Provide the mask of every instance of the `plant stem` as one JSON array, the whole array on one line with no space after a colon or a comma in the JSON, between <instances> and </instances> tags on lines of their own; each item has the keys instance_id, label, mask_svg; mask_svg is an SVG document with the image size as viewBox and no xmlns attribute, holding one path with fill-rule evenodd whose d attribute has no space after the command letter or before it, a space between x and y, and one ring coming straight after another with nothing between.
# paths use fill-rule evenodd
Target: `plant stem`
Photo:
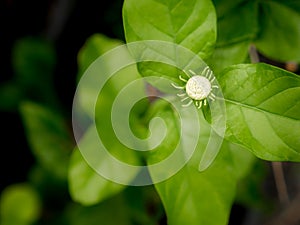
<instances>
[{"instance_id":1,"label":"plant stem","mask_svg":"<svg viewBox=\"0 0 300 225\"><path fill-rule=\"evenodd\" d=\"M300 220L300 215L299 211L300 205L300 195L298 192L298 194L288 206L280 213L270 221L264 225L294 225L299 224Z\"/></svg>"},{"instance_id":2,"label":"plant stem","mask_svg":"<svg viewBox=\"0 0 300 225\"><path fill-rule=\"evenodd\" d=\"M249 51L249 55L250 57L251 63L256 63L260 62L259 56L255 46L253 45L254 44L250 45Z\"/></svg>"},{"instance_id":3,"label":"plant stem","mask_svg":"<svg viewBox=\"0 0 300 225\"><path fill-rule=\"evenodd\" d=\"M67 22L67 21L75 2L75 0L58 0L53 3L52 9L49 13L49 19L48 17L49 22L48 26L46 30L46 36L49 40L54 41L56 41L63 30Z\"/></svg>"},{"instance_id":4,"label":"plant stem","mask_svg":"<svg viewBox=\"0 0 300 225\"><path fill-rule=\"evenodd\" d=\"M278 194L278 197L281 204L285 205L289 204L289 198L286 184L285 180L284 175L282 164L281 162L272 162L272 167L275 181ZM249 54L251 62L252 63L258 63L260 62L259 55L255 46L255 45L251 44L249 50Z\"/></svg>"},{"instance_id":5,"label":"plant stem","mask_svg":"<svg viewBox=\"0 0 300 225\"><path fill-rule=\"evenodd\" d=\"M280 203L286 205L290 202L288 193L283 171L282 162L272 162L272 167L277 190Z\"/></svg>"}]
</instances>

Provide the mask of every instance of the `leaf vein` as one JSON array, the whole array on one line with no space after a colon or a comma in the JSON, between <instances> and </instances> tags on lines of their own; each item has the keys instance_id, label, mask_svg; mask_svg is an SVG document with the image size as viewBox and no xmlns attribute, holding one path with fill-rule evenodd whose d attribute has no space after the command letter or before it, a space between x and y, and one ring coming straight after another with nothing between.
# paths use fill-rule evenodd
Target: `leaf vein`
<instances>
[{"instance_id":1,"label":"leaf vein","mask_svg":"<svg viewBox=\"0 0 300 225\"><path fill-rule=\"evenodd\" d=\"M288 117L286 117L280 114L269 111L265 109L256 108L256 107L249 105L238 102L234 100L229 99L225 99L225 103L226 102L236 105L240 107L243 107L248 108L255 111L260 111L262 113L269 113L275 115L279 117L283 117L283 118L291 120L295 122L295 121L299 122L299 119Z\"/></svg>"}]
</instances>

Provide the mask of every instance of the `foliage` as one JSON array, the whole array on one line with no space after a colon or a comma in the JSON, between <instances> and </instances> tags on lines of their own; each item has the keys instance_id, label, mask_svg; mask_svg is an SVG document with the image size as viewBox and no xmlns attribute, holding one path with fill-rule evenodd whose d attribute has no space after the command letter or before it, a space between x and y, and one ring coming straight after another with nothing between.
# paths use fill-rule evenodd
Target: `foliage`
<instances>
[{"instance_id":1,"label":"foliage","mask_svg":"<svg viewBox=\"0 0 300 225\"><path fill-rule=\"evenodd\" d=\"M209 109L205 107L198 111L201 124L201 133L194 155L180 171L167 180L148 187L129 187L107 180L90 167L74 143L68 124L70 120L60 109L51 78L56 59L51 44L37 39L24 39L17 43L14 52L15 79L1 86L0 104L1 110L14 110L18 108L21 114L29 143L37 162L29 175L29 184L8 187L2 194L0 203L1 225L14 224L43 224L43 219L40 214L43 208L41 201L47 202L54 195L61 191L63 205L60 210L54 212L53 224L97 224L101 220L108 224L160 224L166 214L168 225L190 224L220 225L228 223L232 206L236 201L248 207L266 207L267 203L261 197L261 193L249 190L260 185L266 173L262 160L271 161L287 161L300 162L300 143L299 139L300 121L300 76L282 69L265 63L250 63L249 49L252 45L262 54L271 59L284 62L289 61L300 62L300 4L296 1L211 0L125 0L123 7L123 20L126 42L153 40L165 41L183 46L204 60L212 69L224 96L226 111L226 128L225 137L219 153L211 166L200 172L198 168L203 152L212 132ZM177 71L158 64L144 63L131 66L118 72L107 83L99 96L96 106L96 123L106 131L99 135L116 158L134 165L152 164L172 153L180 138L180 120L172 107L162 100L145 99L137 104L131 112L130 123L133 133L139 137L145 137L149 135L148 125L152 118L159 117L165 121L168 132L162 144L149 154L135 153L117 141L110 119L112 104L121 89L128 83L141 77L147 77L150 70L158 79L165 77L179 81ZM103 35L95 34L87 40L78 55L78 81L93 62L101 55L122 44L119 40L111 39ZM81 144L92 150L97 143L90 132L91 110L90 96L98 89L91 83L90 88L85 90L80 105L86 114L86 125L83 129ZM140 85L136 92L163 91L155 82L148 86ZM107 166L114 175L114 169L104 158L97 161L97 166ZM173 54L166 49L152 49L157 56ZM103 65L103 70L110 70L116 59L111 59ZM124 51L120 58L127 61L128 52ZM189 129L193 131L195 124L189 120ZM40 85L41 73L47 84ZM161 129L154 124L153 129ZM129 178L133 181L137 174ZM154 178L155 174L150 171L150 175ZM254 173L259 175L253 179Z\"/></svg>"},{"instance_id":2,"label":"foliage","mask_svg":"<svg viewBox=\"0 0 300 225\"><path fill-rule=\"evenodd\" d=\"M5 190L2 194L1 199L0 209L1 221L1 225L17 224L22 225L29 225L36 221L39 217L40 211L40 201L39 197L34 188L29 185L23 184L20 184L11 186Z\"/></svg>"}]
</instances>

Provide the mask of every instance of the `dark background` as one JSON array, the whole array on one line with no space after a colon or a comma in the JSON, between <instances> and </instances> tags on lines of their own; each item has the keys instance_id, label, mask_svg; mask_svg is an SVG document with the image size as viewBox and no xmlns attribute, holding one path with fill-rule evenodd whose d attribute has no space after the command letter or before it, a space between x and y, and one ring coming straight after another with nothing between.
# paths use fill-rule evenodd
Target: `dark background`
<instances>
[{"instance_id":1,"label":"dark background","mask_svg":"<svg viewBox=\"0 0 300 225\"><path fill-rule=\"evenodd\" d=\"M57 56L57 62L55 68L54 79L55 89L61 104L67 114L71 115L71 106L76 85L77 65L77 56L78 52L88 37L95 33L101 33L113 38L124 39L122 24L122 0L99 1L87 0L8 0L2 0L0 3L0 60L1 64L0 79L0 83L6 82L12 79L14 74L11 61L12 57L12 49L17 40L28 36L41 37L48 40L54 44ZM17 183L26 181L28 171L34 163L34 158L31 153L26 139L24 130L18 110L14 111L0 111L1 136L0 177L0 192L9 184Z\"/></svg>"}]
</instances>

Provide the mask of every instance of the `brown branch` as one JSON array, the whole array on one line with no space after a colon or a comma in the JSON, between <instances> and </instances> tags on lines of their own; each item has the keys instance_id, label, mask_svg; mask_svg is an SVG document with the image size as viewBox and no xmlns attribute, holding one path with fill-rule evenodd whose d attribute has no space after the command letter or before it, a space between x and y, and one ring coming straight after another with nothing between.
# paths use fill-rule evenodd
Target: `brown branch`
<instances>
[{"instance_id":1,"label":"brown branch","mask_svg":"<svg viewBox=\"0 0 300 225\"><path fill-rule=\"evenodd\" d=\"M260 62L259 56L257 51L255 45L251 44L253 45L250 45L249 51L249 55L250 57L251 63L256 63Z\"/></svg>"},{"instance_id":2,"label":"brown branch","mask_svg":"<svg viewBox=\"0 0 300 225\"><path fill-rule=\"evenodd\" d=\"M285 206L281 213L273 218L270 222L266 223L266 225L296 225L296 223L300 221L300 194L298 194L296 198L291 202L290 201L288 193L282 165L282 162L272 162L272 167L278 195L279 200L282 206ZM259 63L260 61L259 55L254 45L251 45L249 49L249 53L250 59L252 63ZM296 68L298 67L291 67L295 65L290 63L288 68L286 69L294 70L298 69Z\"/></svg>"},{"instance_id":3,"label":"brown branch","mask_svg":"<svg viewBox=\"0 0 300 225\"><path fill-rule=\"evenodd\" d=\"M269 222L264 225L295 225L299 224L300 220L300 193L298 193L298 194L291 202L279 215L275 217Z\"/></svg>"},{"instance_id":4,"label":"brown branch","mask_svg":"<svg viewBox=\"0 0 300 225\"><path fill-rule=\"evenodd\" d=\"M283 171L282 164L281 162L272 162L272 167L277 190L278 191L278 195L280 202L280 203L284 205L289 203L289 198L288 194L285 180ZM251 62L252 63L259 63L260 61L259 55L255 46L255 45L252 44L249 49L249 54Z\"/></svg>"},{"instance_id":5,"label":"brown branch","mask_svg":"<svg viewBox=\"0 0 300 225\"><path fill-rule=\"evenodd\" d=\"M289 199L288 193L283 171L282 162L272 162L272 167L275 181L278 194L279 200L281 204L286 205L288 204L290 200Z\"/></svg>"},{"instance_id":6,"label":"brown branch","mask_svg":"<svg viewBox=\"0 0 300 225\"><path fill-rule=\"evenodd\" d=\"M287 62L285 65L285 69L289 71L294 73L298 71L299 70L299 66L298 63L294 62Z\"/></svg>"},{"instance_id":7,"label":"brown branch","mask_svg":"<svg viewBox=\"0 0 300 225\"><path fill-rule=\"evenodd\" d=\"M69 16L73 8L75 0L59 0L54 2L53 5L48 17L48 26L46 32L46 36L49 40L54 41L57 39L63 30Z\"/></svg>"}]
</instances>

